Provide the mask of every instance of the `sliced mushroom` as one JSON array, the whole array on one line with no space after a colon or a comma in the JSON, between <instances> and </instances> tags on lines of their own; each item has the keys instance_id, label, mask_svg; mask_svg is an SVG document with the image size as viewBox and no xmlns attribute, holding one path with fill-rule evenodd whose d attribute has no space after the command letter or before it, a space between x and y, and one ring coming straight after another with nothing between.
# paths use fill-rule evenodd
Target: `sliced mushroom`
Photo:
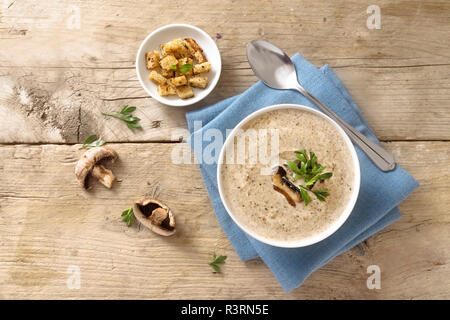
<instances>
[{"instance_id":1,"label":"sliced mushroom","mask_svg":"<svg viewBox=\"0 0 450 320\"><path fill-rule=\"evenodd\" d=\"M172 236L175 232L175 219L173 214L169 208L163 203L156 199L149 198L145 198L135 202L133 209L136 219L145 226L154 232L163 236Z\"/></svg>"},{"instance_id":2,"label":"sliced mushroom","mask_svg":"<svg viewBox=\"0 0 450 320\"><path fill-rule=\"evenodd\" d=\"M107 146L102 146L90 149L84 153L78 162L75 168L75 174L81 187L88 189L88 176L91 175L100 181L106 188L111 188L115 177L111 170L105 168L101 163L107 160L111 160L113 162L119 157L115 150Z\"/></svg>"},{"instance_id":3,"label":"sliced mushroom","mask_svg":"<svg viewBox=\"0 0 450 320\"><path fill-rule=\"evenodd\" d=\"M293 184L293 183L289 181L286 175L286 171L282 166L278 166L274 168L272 176L273 189L279 192L284 195L291 206L296 207L296 202L300 202L302 199L300 189Z\"/></svg>"}]
</instances>

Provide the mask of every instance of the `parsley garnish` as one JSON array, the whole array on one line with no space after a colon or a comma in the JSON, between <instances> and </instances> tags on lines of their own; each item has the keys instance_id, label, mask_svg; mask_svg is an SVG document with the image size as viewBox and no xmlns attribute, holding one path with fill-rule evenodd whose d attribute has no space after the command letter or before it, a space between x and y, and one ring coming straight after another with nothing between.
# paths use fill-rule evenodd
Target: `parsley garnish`
<instances>
[{"instance_id":1,"label":"parsley garnish","mask_svg":"<svg viewBox=\"0 0 450 320\"><path fill-rule=\"evenodd\" d=\"M177 65L171 65L170 68L171 70L176 71L177 69Z\"/></svg>"},{"instance_id":2,"label":"parsley garnish","mask_svg":"<svg viewBox=\"0 0 450 320\"><path fill-rule=\"evenodd\" d=\"M217 258L216 253L213 254L213 259L209 264L214 270L214 272L219 273L222 271L218 265L219 264L224 264L227 257L222 255L218 257Z\"/></svg>"},{"instance_id":3,"label":"parsley garnish","mask_svg":"<svg viewBox=\"0 0 450 320\"><path fill-rule=\"evenodd\" d=\"M193 66L191 65L193 64L188 64L188 63L183 65L178 69L180 69L179 71L183 74L185 74L191 70Z\"/></svg>"},{"instance_id":4,"label":"parsley garnish","mask_svg":"<svg viewBox=\"0 0 450 320\"><path fill-rule=\"evenodd\" d=\"M126 223L128 227L131 225L134 220L134 212L132 207L131 207L128 209L123 211L121 215L122 216L122 220Z\"/></svg>"},{"instance_id":5,"label":"parsley garnish","mask_svg":"<svg viewBox=\"0 0 450 320\"><path fill-rule=\"evenodd\" d=\"M97 139L97 137L94 133L93 135L91 135L85 140L83 144L79 149L91 148L101 146L105 144L107 142L103 141L105 140Z\"/></svg>"},{"instance_id":6,"label":"parsley garnish","mask_svg":"<svg viewBox=\"0 0 450 320\"><path fill-rule=\"evenodd\" d=\"M327 190L325 189L321 189L323 190L312 190L312 191L320 201L325 201L325 196L326 198L329 194Z\"/></svg>"},{"instance_id":7,"label":"parsley garnish","mask_svg":"<svg viewBox=\"0 0 450 320\"><path fill-rule=\"evenodd\" d=\"M142 119L135 117L131 114L136 110L136 107L132 106L125 105L121 111L119 113L113 114L102 113L102 115L107 116L113 117L121 120L125 122L126 123L128 128L133 131L133 129L137 128L141 128L141 126L138 122Z\"/></svg>"},{"instance_id":8,"label":"parsley garnish","mask_svg":"<svg viewBox=\"0 0 450 320\"><path fill-rule=\"evenodd\" d=\"M310 189L303 187L305 186L299 185L299 189L301 194L302 199L304 200L305 206L307 206L311 200L309 195L307 191Z\"/></svg>"},{"instance_id":9,"label":"parsley garnish","mask_svg":"<svg viewBox=\"0 0 450 320\"><path fill-rule=\"evenodd\" d=\"M312 192L316 197L319 201L325 201L325 199L329 194L327 189L317 190L312 190L312 189L317 181L328 179L332 177L332 173L330 172L322 173L326 167L318 163L318 159L314 152L307 153L305 149L301 150L295 151L296 161L288 161L287 164L294 173L294 179L304 179L304 185L299 185L300 192L306 206L308 205L311 199L308 192Z\"/></svg>"}]
</instances>

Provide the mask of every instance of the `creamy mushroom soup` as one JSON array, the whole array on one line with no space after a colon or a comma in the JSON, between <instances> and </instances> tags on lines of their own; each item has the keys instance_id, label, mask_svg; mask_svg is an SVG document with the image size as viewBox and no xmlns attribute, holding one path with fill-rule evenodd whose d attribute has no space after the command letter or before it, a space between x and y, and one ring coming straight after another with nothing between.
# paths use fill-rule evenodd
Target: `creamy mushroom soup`
<instances>
[{"instance_id":1,"label":"creamy mushroom soup","mask_svg":"<svg viewBox=\"0 0 450 320\"><path fill-rule=\"evenodd\" d=\"M303 149L316 155L318 163L326 167L322 172L332 172L332 177L317 181L310 190L306 190L310 199L308 206L300 196L300 201L288 201L288 194L274 190L274 175L261 174L261 169L271 165L261 163L261 161L251 164L249 160L250 155L248 144L245 150L245 162L241 164L232 164L224 162L221 171L222 189L227 205L234 216L242 225L260 236L270 240L281 241L299 241L324 231L339 218L349 201L352 193L354 177L352 156L345 141L335 127L325 119L313 113L296 109L282 109L264 113L246 123L242 128L244 132L249 129L278 129L279 139L279 153L277 158L280 166L277 174L285 170L285 175L295 187L301 184L305 185L307 181L293 178L295 174L286 163L297 159L294 151ZM321 201L313 194L317 190L327 190L328 195ZM234 139L234 143L237 150L238 139ZM295 189L292 193L296 197Z\"/></svg>"}]
</instances>

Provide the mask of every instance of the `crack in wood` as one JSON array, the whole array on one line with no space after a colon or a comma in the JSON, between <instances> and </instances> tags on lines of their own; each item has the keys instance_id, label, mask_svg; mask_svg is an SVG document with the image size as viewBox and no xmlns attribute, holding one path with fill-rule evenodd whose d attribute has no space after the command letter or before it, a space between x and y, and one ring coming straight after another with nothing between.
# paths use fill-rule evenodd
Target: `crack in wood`
<instances>
[{"instance_id":1,"label":"crack in wood","mask_svg":"<svg viewBox=\"0 0 450 320\"><path fill-rule=\"evenodd\" d=\"M151 99L151 97L149 96L139 96L137 97L127 97L109 98L102 98L102 101L109 101L107 102L114 101L127 100L144 99Z\"/></svg>"},{"instance_id":2,"label":"crack in wood","mask_svg":"<svg viewBox=\"0 0 450 320\"><path fill-rule=\"evenodd\" d=\"M1 142L0 146L13 146L17 145L32 146L57 145L65 145L70 146L80 144L81 142L76 143L58 142ZM106 142L109 144L136 144L171 143L188 143L182 139L176 140L169 140L159 139L161 140L141 141L137 140L123 141L116 141L112 140ZM412 140L406 139L403 140L398 139L394 140L379 140L380 142L385 143L418 143L437 142L441 142L445 143L450 142L450 139L410 139Z\"/></svg>"}]
</instances>

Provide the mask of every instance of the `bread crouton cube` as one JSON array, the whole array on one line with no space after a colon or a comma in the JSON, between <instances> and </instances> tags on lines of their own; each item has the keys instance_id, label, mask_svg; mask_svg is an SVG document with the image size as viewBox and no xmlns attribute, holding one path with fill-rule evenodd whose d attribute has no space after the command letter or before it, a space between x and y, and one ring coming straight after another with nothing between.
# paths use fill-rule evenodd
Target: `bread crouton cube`
<instances>
[{"instance_id":1,"label":"bread crouton cube","mask_svg":"<svg viewBox=\"0 0 450 320\"><path fill-rule=\"evenodd\" d=\"M189 64L192 66L193 66L194 62L193 59L186 57L178 60L178 70L180 70L185 64ZM185 75L189 76L193 74L192 68L190 70L184 73L182 73L179 71L177 71L177 75Z\"/></svg>"},{"instance_id":2,"label":"bread crouton cube","mask_svg":"<svg viewBox=\"0 0 450 320\"><path fill-rule=\"evenodd\" d=\"M186 99L194 96L194 92L192 91L191 87L187 85L183 85L183 86L176 87L176 90L179 97L183 99Z\"/></svg>"},{"instance_id":3,"label":"bread crouton cube","mask_svg":"<svg viewBox=\"0 0 450 320\"><path fill-rule=\"evenodd\" d=\"M189 84L193 87L206 88L206 87L208 83L208 79L206 76L202 76L199 75L189 78Z\"/></svg>"},{"instance_id":4,"label":"bread crouton cube","mask_svg":"<svg viewBox=\"0 0 450 320\"><path fill-rule=\"evenodd\" d=\"M176 90L175 86L167 84L161 84L159 85L158 86L158 92L160 96L163 96L176 95Z\"/></svg>"},{"instance_id":5,"label":"bread crouton cube","mask_svg":"<svg viewBox=\"0 0 450 320\"><path fill-rule=\"evenodd\" d=\"M146 66L148 70L153 69L159 66L160 55L158 51L154 51L150 52L147 52L145 56L146 62Z\"/></svg>"},{"instance_id":6,"label":"bread crouton cube","mask_svg":"<svg viewBox=\"0 0 450 320\"><path fill-rule=\"evenodd\" d=\"M152 71L149 76L149 80L150 80L157 84L165 84L167 81L168 80L156 71Z\"/></svg>"},{"instance_id":7,"label":"bread crouton cube","mask_svg":"<svg viewBox=\"0 0 450 320\"><path fill-rule=\"evenodd\" d=\"M161 69L160 72L161 75L168 79L173 78L175 75L175 71L171 69L165 70L167 69Z\"/></svg>"},{"instance_id":8,"label":"bread crouton cube","mask_svg":"<svg viewBox=\"0 0 450 320\"><path fill-rule=\"evenodd\" d=\"M210 62L203 62L205 63L198 64L193 66L193 70L194 74L196 74L205 73L210 71L211 66Z\"/></svg>"},{"instance_id":9,"label":"bread crouton cube","mask_svg":"<svg viewBox=\"0 0 450 320\"><path fill-rule=\"evenodd\" d=\"M192 57L195 53L197 51L202 51L201 47L200 47L194 39L190 38L185 38L183 42L188 49Z\"/></svg>"},{"instance_id":10,"label":"bread crouton cube","mask_svg":"<svg viewBox=\"0 0 450 320\"><path fill-rule=\"evenodd\" d=\"M183 41L181 48L177 51L177 56L178 54L179 58L188 57L190 56L190 54L189 50Z\"/></svg>"},{"instance_id":11,"label":"bread crouton cube","mask_svg":"<svg viewBox=\"0 0 450 320\"><path fill-rule=\"evenodd\" d=\"M196 51L194 55L195 58L197 59L198 63L202 63L207 62L207 60L203 52L199 51Z\"/></svg>"},{"instance_id":12,"label":"bread crouton cube","mask_svg":"<svg viewBox=\"0 0 450 320\"><path fill-rule=\"evenodd\" d=\"M164 45L160 45L160 52L161 58L162 58L168 55L165 50L165 46Z\"/></svg>"},{"instance_id":13,"label":"bread crouton cube","mask_svg":"<svg viewBox=\"0 0 450 320\"><path fill-rule=\"evenodd\" d=\"M180 86L185 85L187 84L187 80L185 76L183 75L181 76L170 79L170 83L175 86Z\"/></svg>"},{"instance_id":14,"label":"bread crouton cube","mask_svg":"<svg viewBox=\"0 0 450 320\"><path fill-rule=\"evenodd\" d=\"M188 57L185 57L178 60L178 68L179 68L185 64L189 64L193 65L194 63L193 59Z\"/></svg>"},{"instance_id":15,"label":"bread crouton cube","mask_svg":"<svg viewBox=\"0 0 450 320\"><path fill-rule=\"evenodd\" d=\"M207 60L204 54L202 49L194 39L190 38L186 38L183 42L188 49L191 56L197 59L198 63L202 63L207 62Z\"/></svg>"},{"instance_id":16,"label":"bread crouton cube","mask_svg":"<svg viewBox=\"0 0 450 320\"><path fill-rule=\"evenodd\" d=\"M187 47L186 47L181 39L176 39L169 42L164 45L164 50L167 54L171 54L178 58L184 57L188 55L189 51Z\"/></svg>"},{"instance_id":17,"label":"bread crouton cube","mask_svg":"<svg viewBox=\"0 0 450 320\"><path fill-rule=\"evenodd\" d=\"M179 50L182 46L182 40L180 39L175 39L170 41L165 44L164 43L164 48L167 53L170 54Z\"/></svg>"},{"instance_id":18,"label":"bread crouton cube","mask_svg":"<svg viewBox=\"0 0 450 320\"><path fill-rule=\"evenodd\" d=\"M172 67L170 66L176 65L178 64L178 60L172 55L168 55L161 59L160 62L160 66L164 69L168 70Z\"/></svg>"}]
</instances>

